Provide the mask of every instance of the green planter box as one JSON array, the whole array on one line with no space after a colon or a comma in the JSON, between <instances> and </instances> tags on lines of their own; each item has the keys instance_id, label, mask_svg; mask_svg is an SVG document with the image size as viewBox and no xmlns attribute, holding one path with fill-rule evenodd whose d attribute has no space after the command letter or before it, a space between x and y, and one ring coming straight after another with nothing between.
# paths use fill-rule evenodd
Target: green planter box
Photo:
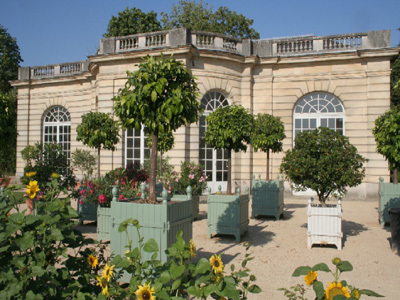
<instances>
[{"instance_id":1,"label":"green planter box","mask_svg":"<svg viewBox=\"0 0 400 300\"><path fill-rule=\"evenodd\" d=\"M193 204L192 202L193 211L192 213L193 215L193 219L196 220L198 219L199 213L199 200L200 196L198 195L195 195L191 196ZM173 195L173 196L172 200L179 201L188 200L188 195Z\"/></svg>"},{"instance_id":2,"label":"green planter box","mask_svg":"<svg viewBox=\"0 0 400 300\"><path fill-rule=\"evenodd\" d=\"M208 211L207 222L208 228L207 233L209 238L211 238L213 234L225 234L234 235L237 241L240 241L241 236L248 231L249 217L249 194L244 194L240 195L240 189L237 190L237 194L233 195L226 195L219 193L215 194L211 194L211 190L209 188L209 193L207 197Z\"/></svg>"},{"instance_id":3,"label":"green planter box","mask_svg":"<svg viewBox=\"0 0 400 300\"><path fill-rule=\"evenodd\" d=\"M400 184L385 183L383 178L381 176L379 179L379 205L378 209L379 213L379 221L383 229L386 223L390 223L389 210L391 208L400 208Z\"/></svg>"},{"instance_id":4,"label":"green planter box","mask_svg":"<svg viewBox=\"0 0 400 300\"><path fill-rule=\"evenodd\" d=\"M80 204L80 202L78 199L77 209L79 216L79 224L82 224L84 220L89 221L97 221L97 204L87 203L83 202L85 203Z\"/></svg>"},{"instance_id":5,"label":"green planter box","mask_svg":"<svg viewBox=\"0 0 400 300\"><path fill-rule=\"evenodd\" d=\"M128 241L125 232L118 232L118 228L121 223L129 218L137 219L141 227L140 232L145 241L153 238L158 243L160 250L158 259L165 263L168 260L164 251L176 242L176 234L182 229L184 239L188 244L192 236L193 229L192 225L193 215L192 200L180 201L174 201L173 198L170 202L165 200L160 204L151 204L113 201L111 205L111 220L110 243L111 253L118 255L124 255ZM128 227L128 232L134 246L138 245L138 236L135 228L132 225ZM144 253L144 259L149 259L150 257L145 258L147 253Z\"/></svg>"},{"instance_id":6,"label":"green planter box","mask_svg":"<svg viewBox=\"0 0 400 300\"><path fill-rule=\"evenodd\" d=\"M259 179L256 180L254 175L252 182L252 218L255 218L257 216L275 216L276 220L283 216L284 200L284 179L283 174L280 178L279 174L277 180L272 180L268 181Z\"/></svg>"},{"instance_id":7,"label":"green planter box","mask_svg":"<svg viewBox=\"0 0 400 300\"><path fill-rule=\"evenodd\" d=\"M104 207L98 206L97 211L97 240L101 241L102 240L110 240L111 219L111 208L109 207Z\"/></svg>"}]
</instances>

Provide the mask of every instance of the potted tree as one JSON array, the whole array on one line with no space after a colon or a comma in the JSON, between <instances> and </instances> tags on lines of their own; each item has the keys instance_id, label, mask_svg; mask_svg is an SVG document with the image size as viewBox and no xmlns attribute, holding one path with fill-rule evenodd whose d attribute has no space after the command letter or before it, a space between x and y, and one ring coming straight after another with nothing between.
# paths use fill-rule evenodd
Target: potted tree
<instances>
[{"instance_id":1,"label":"potted tree","mask_svg":"<svg viewBox=\"0 0 400 300\"><path fill-rule=\"evenodd\" d=\"M327 204L326 202L330 196L336 195L340 198L345 195L347 187L354 187L361 183L365 175L365 169L364 164L367 160L357 152L356 147L349 142L349 138L333 130L321 127L311 131L303 131L297 135L293 149L286 152L281 164L281 170L294 186L297 190L311 189L316 192L320 203L316 204L310 199L308 206L308 247L311 248L313 244L335 244L339 250L342 246L342 240L341 221L342 217L341 200L336 204Z\"/></svg>"},{"instance_id":2,"label":"potted tree","mask_svg":"<svg viewBox=\"0 0 400 300\"><path fill-rule=\"evenodd\" d=\"M224 149L228 151L228 171L227 190L224 195L220 189L217 193L212 194L210 188L207 196L208 212L208 238L215 234L235 234L236 240L240 241L240 236L247 231L249 221L248 210L249 197L248 193L240 195L240 189L234 194L232 194L231 181L232 183L231 156L231 152L247 151L247 145L250 141L250 135L253 127L254 119L252 114L242 106L238 105L233 105L218 108L208 116L206 117L207 127L204 138L206 143L216 149Z\"/></svg>"},{"instance_id":3,"label":"potted tree","mask_svg":"<svg viewBox=\"0 0 400 300\"><path fill-rule=\"evenodd\" d=\"M146 238L153 238L158 240L160 235L170 234L174 231L173 237L180 228L183 232L183 236L187 243L192 236L192 200L184 201L163 201L158 203L156 197L156 160L159 138L161 134L175 131L180 127L198 121L200 104L197 100L198 90L195 79L183 63L171 57L166 58L162 54L160 58L147 56L134 73L127 71L128 79L123 89L119 90L118 94L114 99L115 104L114 110L121 123L123 128L134 128L138 130L144 126L147 134L151 135L151 150L149 180L149 194L142 201L147 203L137 203L133 201L114 201L111 206L111 216L113 220L111 239L111 250L118 254L123 254L125 243L124 237L118 233L119 224L128 218L137 219L146 233ZM128 228L129 235L137 242L133 228ZM163 255L168 245L162 244L159 254ZM144 197L144 191L140 194ZM162 224L157 226L153 224Z\"/></svg>"},{"instance_id":4,"label":"potted tree","mask_svg":"<svg viewBox=\"0 0 400 300\"><path fill-rule=\"evenodd\" d=\"M389 169L392 173L393 182L389 182L385 183L382 177L379 180L379 220L382 227L384 227L385 223L390 223L389 213L389 209L400 207L400 186L398 183L398 170L400 166L400 152L398 151L400 143L400 135L397 134L400 127L400 109L396 107L390 110L375 120L375 125L372 131L377 145L377 152L383 155L387 160Z\"/></svg>"},{"instance_id":5,"label":"potted tree","mask_svg":"<svg viewBox=\"0 0 400 300\"><path fill-rule=\"evenodd\" d=\"M255 179L255 175L253 175L251 194L252 194L252 219L257 215L274 216L278 220L283 213L284 199L284 182L283 177L278 176L276 180L270 180L270 150L274 153L282 151L282 141L286 136L284 132L284 126L280 118L267 114L258 114L254 122L254 127L251 136L251 144L255 151L261 150L266 153L266 176L265 180L261 180L261 176L260 174L258 180Z\"/></svg>"}]
</instances>

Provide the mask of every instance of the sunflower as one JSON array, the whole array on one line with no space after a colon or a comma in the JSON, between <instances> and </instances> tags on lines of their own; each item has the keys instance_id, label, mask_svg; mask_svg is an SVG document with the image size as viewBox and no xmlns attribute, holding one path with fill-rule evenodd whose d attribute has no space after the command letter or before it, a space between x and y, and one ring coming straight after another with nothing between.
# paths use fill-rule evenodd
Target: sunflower
<instances>
[{"instance_id":1,"label":"sunflower","mask_svg":"<svg viewBox=\"0 0 400 300\"><path fill-rule=\"evenodd\" d=\"M326 288L325 293L325 298L326 300L330 300L334 298L334 297L338 295L342 295L346 297L346 298L350 298L351 296L349 292L347 287L343 287L341 283L339 282L334 282L332 283L327 283L330 285Z\"/></svg>"},{"instance_id":2,"label":"sunflower","mask_svg":"<svg viewBox=\"0 0 400 300\"><path fill-rule=\"evenodd\" d=\"M38 173L34 171L32 171L25 174L25 176L29 178L30 177L34 176Z\"/></svg>"},{"instance_id":3,"label":"sunflower","mask_svg":"<svg viewBox=\"0 0 400 300\"><path fill-rule=\"evenodd\" d=\"M190 253L190 257L192 258L196 258L196 247L191 238L190 241L189 247Z\"/></svg>"},{"instance_id":4,"label":"sunflower","mask_svg":"<svg viewBox=\"0 0 400 300\"><path fill-rule=\"evenodd\" d=\"M358 289L354 289L351 294L351 296L355 299L360 299L360 291Z\"/></svg>"},{"instance_id":5,"label":"sunflower","mask_svg":"<svg viewBox=\"0 0 400 300\"><path fill-rule=\"evenodd\" d=\"M332 262L333 264L337 266L338 265L341 263L341 259L337 257L335 257Z\"/></svg>"},{"instance_id":6,"label":"sunflower","mask_svg":"<svg viewBox=\"0 0 400 300\"><path fill-rule=\"evenodd\" d=\"M98 281L97 285L101 287L102 291L102 295L107 296L105 297L109 297L108 285L106 279L102 277L97 277L97 281Z\"/></svg>"},{"instance_id":7,"label":"sunflower","mask_svg":"<svg viewBox=\"0 0 400 300\"><path fill-rule=\"evenodd\" d=\"M150 287L150 283L148 284L144 284L143 286L139 286L138 290L135 292L135 296L136 294L138 300L156 300L155 294L154 296L153 294L155 293L155 289Z\"/></svg>"},{"instance_id":8,"label":"sunflower","mask_svg":"<svg viewBox=\"0 0 400 300\"><path fill-rule=\"evenodd\" d=\"M309 286L311 286L316 279L318 274L317 273L316 271L310 270L310 272L304 277L305 283Z\"/></svg>"},{"instance_id":9,"label":"sunflower","mask_svg":"<svg viewBox=\"0 0 400 300\"><path fill-rule=\"evenodd\" d=\"M60 175L58 173L54 172L51 174L51 178L56 179L60 178Z\"/></svg>"},{"instance_id":10,"label":"sunflower","mask_svg":"<svg viewBox=\"0 0 400 300\"><path fill-rule=\"evenodd\" d=\"M89 263L92 268L95 268L96 267L98 263L98 259L95 257L97 256L89 255L88 260Z\"/></svg>"},{"instance_id":11,"label":"sunflower","mask_svg":"<svg viewBox=\"0 0 400 300\"><path fill-rule=\"evenodd\" d=\"M36 193L39 191L40 191L37 181L30 181L28 186L27 187L27 193L30 199L32 199L36 197Z\"/></svg>"},{"instance_id":12,"label":"sunflower","mask_svg":"<svg viewBox=\"0 0 400 300\"><path fill-rule=\"evenodd\" d=\"M115 266L113 265L114 266L109 266L107 263L104 268L103 275L102 273L102 278L104 278L109 282L111 279L113 274L113 270Z\"/></svg>"},{"instance_id":13,"label":"sunflower","mask_svg":"<svg viewBox=\"0 0 400 300\"><path fill-rule=\"evenodd\" d=\"M210 259L209 261L215 274L223 273L224 265L221 259L220 255L218 255L214 254Z\"/></svg>"}]
</instances>

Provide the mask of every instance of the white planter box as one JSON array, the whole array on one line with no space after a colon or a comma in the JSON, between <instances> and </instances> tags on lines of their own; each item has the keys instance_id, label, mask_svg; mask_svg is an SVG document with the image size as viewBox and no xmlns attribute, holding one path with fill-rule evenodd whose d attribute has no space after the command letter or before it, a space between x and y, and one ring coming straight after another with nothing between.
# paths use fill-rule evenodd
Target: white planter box
<instances>
[{"instance_id":1,"label":"white planter box","mask_svg":"<svg viewBox=\"0 0 400 300\"><path fill-rule=\"evenodd\" d=\"M319 204L314 204L311 199L308 202L308 208L307 212L308 220L308 228L307 232L308 238L308 248L311 248L313 244L332 245L336 245L337 249L340 250L342 249L342 211L341 200L338 200L338 204L334 205L327 204L327 206L323 207Z\"/></svg>"}]
</instances>

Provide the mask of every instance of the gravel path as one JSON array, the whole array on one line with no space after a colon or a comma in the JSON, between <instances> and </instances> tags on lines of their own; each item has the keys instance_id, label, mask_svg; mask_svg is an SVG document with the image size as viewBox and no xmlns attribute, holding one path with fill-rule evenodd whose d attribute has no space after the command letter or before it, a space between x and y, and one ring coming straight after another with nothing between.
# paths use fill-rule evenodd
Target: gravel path
<instances>
[{"instance_id":1,"label":"gravel path","mask_svg":"<svg viewBox=\"0 0 400 300\"><path fill-rule=\"evenodd\" d=\"M295 197L285 194L285 202L284 219L276 221L272 218L264 218L250 219L249 232L242 237L242 242L238 244L232 235L215 236L211 239L207 238L207 206L205 201L200 202L200 218L193 223L193 240L198 250L198 257L204 257L208 258L215 253L223 253L222 260L228 266L224 269L228 272L232 263L239 267L244 257L245 249L242 243L249 242L254 243L250 249L255 258L248 265L252 272L257 278L257 283L264 292L257 295L250 295L249 299L286 299L278 288L288 287L304 282L302 277L295 278L290 275L299 266L305 265L312 266L320 262L325 262L333 270L331 262L334 257L350 261L354 268L352 272L343 273L340 279L362 289L369 289L386 296L385 299L394 300L400 299L400 256L391 250L390 245L391 240L390 225L382 229L378 221L377 200L364 202L343 200L343 248L340 252L335 246L315 246L311 249L307 249L307 197ZM96 230L95 223L85 222L80 228L84 234L96 238ZM332 275L320 272L319 278L325 285L333 279ZM308 288L307 299L314 299L314 292ZM374 299L369 296L361 299Z\"/></svg>"}]
</instances>

